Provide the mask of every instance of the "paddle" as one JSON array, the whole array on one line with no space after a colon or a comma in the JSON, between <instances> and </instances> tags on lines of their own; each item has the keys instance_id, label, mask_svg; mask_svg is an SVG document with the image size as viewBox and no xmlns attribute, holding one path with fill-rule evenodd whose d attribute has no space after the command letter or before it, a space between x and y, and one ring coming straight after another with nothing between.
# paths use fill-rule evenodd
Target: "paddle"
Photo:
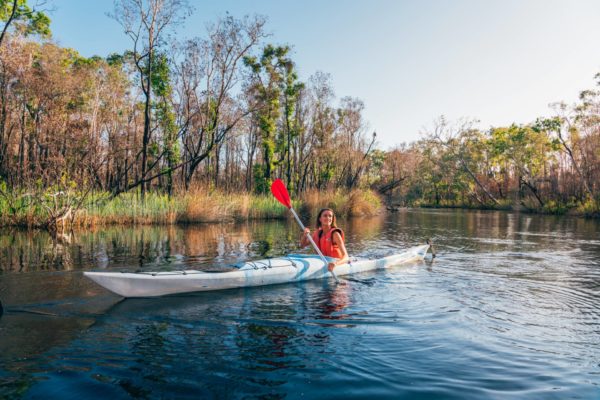
<instances>
[{"instance_id":1,"label":"paddle","mask_svg":"<svg viewBox=\"0 0 600 400\"><path fill-rule=\"evenodd\" d=\"M305 228L292 206L290 197L286 187L281 179L276 179L271 186L271 191L275 198L282 204L291 211L303 232ZM310 242L318 254L322 259L327 266L328 262L310 235L307 236ZM331 273L337 283L340 283L334 271L332 269Z\"/></svg>"}]
</instances>

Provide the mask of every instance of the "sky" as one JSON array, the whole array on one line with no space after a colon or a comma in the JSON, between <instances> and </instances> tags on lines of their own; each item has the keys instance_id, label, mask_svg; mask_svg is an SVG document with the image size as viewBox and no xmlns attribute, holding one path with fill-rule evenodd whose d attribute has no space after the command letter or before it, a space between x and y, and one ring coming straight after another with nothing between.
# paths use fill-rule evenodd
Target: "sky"
<instances>
[{"instance_id":1,"label":"sky","mask_svg":"<svg viewBox=\"0 0 600 400\"><path fill-rule=\"evenodd\" d=\"M235 17L258 14L268 17L266 29L271 35L269 43L291 45L301 80L305 81L318 70L330 74L337 99L347 96L360 98L365 104L364 115L371 131L376 131L380 148L387 149L420 139L420 134L433 128L433 121L443 114L447 120L476 119L480 129L533 122L538 117L553 115L550 103L562 101L575 103L580 91L595 88L594 76L600 72L600 1L596 0L367 0L218 0L189 0L196 12L176 31L179 38L205 37L206 24L228 13ZM74 48L84 56L103 55L130 49L131 43L117 23L106 15L113 10L113 0L48 0L54 40L63 46Z\"/></svg>"}]
</instances>

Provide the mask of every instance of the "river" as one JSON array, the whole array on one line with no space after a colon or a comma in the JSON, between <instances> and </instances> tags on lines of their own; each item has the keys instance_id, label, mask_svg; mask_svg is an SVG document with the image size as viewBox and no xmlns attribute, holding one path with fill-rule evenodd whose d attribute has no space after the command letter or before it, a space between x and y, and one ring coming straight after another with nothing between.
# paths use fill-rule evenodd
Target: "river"
<instances>
[{"instance_id":1,"label":"river","mask_svg":"<svg viewBox=\"0 0 600 400\"><path fill-rule=\"evenodd\" d=\"M44 232L0 230L0 298L5 309L0 321L0 398L88 399L153 398L295 398L528 399L600 398L600 222L592 220L502 212L410 209L374 218L340 221L351 256L378 257L433 239L437 258L351 277L340 286L329 280L155 298L123 300L83 277L82 270L136 271L225 268L230 263L297 252L299 230L293 221L256 221L240 224L124 228L120 227L73 233L54 240Z\"/></svg>"}]
</instances>

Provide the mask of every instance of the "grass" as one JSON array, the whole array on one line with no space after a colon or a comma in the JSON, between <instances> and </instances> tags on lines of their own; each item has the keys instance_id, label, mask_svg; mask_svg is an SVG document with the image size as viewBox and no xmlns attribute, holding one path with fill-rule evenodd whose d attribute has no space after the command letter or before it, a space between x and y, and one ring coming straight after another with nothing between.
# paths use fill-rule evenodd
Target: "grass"
<instances>
[{"instance_id":1,"label":"grass","mask_svg":"<svg viewBox=\"0 0 600 400\"><path fill-rule=\"evenodd\" d=\"M179 196L169 197L165 194L147 193L143 202L138 193L126 193L110 200L108 193L94 193L88 196L72 222L74 226L83 228L114 225L133 225L191 223L207 223L241 221L257 219L283 219L291 216L288 210L270 194L258 195L244 193L234 194L197 189ZM304 194L293 201L294 208L314 217L320 208L327 207L333 208L339 217L370 215L378 213L381 208L381 201L373 192L356 190L349 192L337 191L312 191ZM42 227L49 217L44 208L34 203L30 204L23 198L18 209L12 208L8 202L0 198L0 225Z\"/></svg>"},{"instance_id":2,"label":"grass","mask_svg":"<svg viewBox=\"0 0 600 400\"><path fill-rule=\"evenodd\" d=\"M261 195L243 193L235 194L198 189L170 198L165 194L147 193L143 202L138 193L126 193L110 200L107 193L94 193L88 196L82 207L74 217L73 226L83 228L116 225L169 225L179 223L211 223L252 220L257 219L283 219L292 217L287 209L269 194ZM319 210L325 207L332 208L338 217L372 216L378 214L382 209L382 201L374 192L367 190L354 190L349 192L337 189L322 191L312 190L293 198L293 205L304 217L315 218ZM43 227L49 218L46 210L27 193L13 193L9 196L0 196L0 226L12 226ZM588 199L581 203L572 201L567 204L549 200L542 209L532 202L530 211L551 214L568 214L595 217L600 217L600 199ZM481 206L446 201L442 204L434 205L421 202L412 206L454 208L470 208L481 209ZM509 200L505 199L498 204L488 209L510 209L513 205Z\"/></svg>"},{"instance_id":3,"label":"grass","mask_svg":"<svg viewBox=\"0 0 600 400\"><path fill-rule=\"evenodd\" d=\"M600 217L600 198L592 199L588 198L581 204L576 208L576 212L584 215L588 217Z\"/></svg>"},{"instance_id":4,"label":"grass","mask_svg":"<svg viewBox=\"0 0 600 400\"><path fill-rule=\"evenodd\" d=\"M340 190L320 191L313 190L305 192L300 199L300 209L303 215L307 215L316 216L318 212L321 208L332 208L338 217L370 216L375 215L381 211L382 205L381 199L373 192L369 190L359 190L357 189L350 192L345 192Z\"/></svg>"},{"instance_id":5,"label":"grass","mask_svg":"<svg viewBox=\"0 0 600 400\"><path fill-rule=\"evenodd\" d=\"M197 191L187 194L182 198L183 208L176 221L180 222L189 223L208 222L239 221L257 219L285 218L287 213L287 209L281 205L271 195L229 194L218 192L208 193L200 191Z\"/></svg>"},{"instance_id":6,"label":"grass","mask_svg":"<svg viewBox=\"0 0 600 400\"><path fill-rule=\"evenodd\" d=\"M170 198L165 194L148 193L143 202L137 193L127 193L113 199L106 200L107 195L96 193L89 198L84 205L83 209L79 211L74 221L74 225L86 226L107 225L161 224L170 224L176 222L178 214L183 210L181 202L174 198Z\"/></svg>"}]
</instances>

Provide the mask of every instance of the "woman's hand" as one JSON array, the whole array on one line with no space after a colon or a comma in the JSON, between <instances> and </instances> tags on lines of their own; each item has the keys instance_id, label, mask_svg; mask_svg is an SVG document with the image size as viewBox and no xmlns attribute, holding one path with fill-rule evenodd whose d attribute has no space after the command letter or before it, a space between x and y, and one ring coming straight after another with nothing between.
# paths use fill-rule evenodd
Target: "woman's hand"
<instances>
[{"instance_id":1,"label":"woman's hand","mask_svg":"<svg viewBox=\"0 0 600 400\"><path fill-rule=\"evenodd\" d=\"M328 270L329 272L333 271L334 267L335 269L336 264L335 262L331 262L329 263L328 264Z\"/></svg>"},{"instance_id":2,"label":"woman's hand","mask_svg":"<svg viewBox=\"0 0 600 400\"><path fill-rule=\"evenodd\" d=\"M305 228L303 231L303 232L300 239L300 247L304 247L308 245L309 241L310 233L311 235L310 228Z\"/></svg>"}]
</instances>

